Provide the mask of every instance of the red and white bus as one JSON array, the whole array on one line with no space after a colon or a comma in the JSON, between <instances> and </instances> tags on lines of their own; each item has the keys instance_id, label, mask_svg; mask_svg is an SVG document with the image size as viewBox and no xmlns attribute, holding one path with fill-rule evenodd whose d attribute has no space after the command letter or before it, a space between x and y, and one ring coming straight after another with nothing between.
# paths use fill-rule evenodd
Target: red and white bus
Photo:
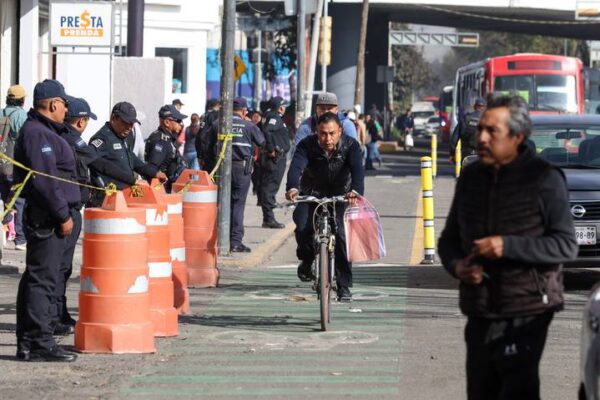
<instances>
[{"instance_id":1,"label":"red and white bus","mask_svg":"<svg viewBox=\"0 0 600 400\"><path fill-rule=\"evenodd\" d=\"M584 91L583 68L582 62L576 58L553 55L535 54L516 54L507 56L489 58L457 69L454 89L452 129L456 126L459 114L467 113L472 111L474 102L477 97L485 97L489 92L515 93L523 97L529 103L529 109L532 114L556 114L561 113L584 114Z\"/></svg>"}]
</instances>

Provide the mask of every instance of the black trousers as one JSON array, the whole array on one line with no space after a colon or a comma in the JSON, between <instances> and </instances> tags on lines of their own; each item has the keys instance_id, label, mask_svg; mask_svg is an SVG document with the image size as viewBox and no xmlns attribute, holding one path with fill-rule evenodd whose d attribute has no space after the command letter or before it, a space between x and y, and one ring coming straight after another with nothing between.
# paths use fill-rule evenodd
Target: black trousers
<instances>
[{"instance_id":1,"label":"black trousers","mask_svg":"<svg viewBox=\"0 0 600 400\"><path fill-rule=\"evenodd\" d=\"M299 203L293 213L293 219L296 225L295 236L297 244L297 258L303 261L311 263L314 261L316 249L314 239L313 215L316 205L309 203ZM337 225L335 255L335 264L336 278L338 286L352 287L352 264L347 260L346 247L346 242L343 218L346 204L336 204L336 223Z\"/></svg>"},{"instance_id":2,"label":"black trousers","mask_svg":"<svg viewBox=\"0 0 600 400\"><path fill-rule=\"evenodd\" d=\"M232 164L231 191L231 215L230 238L230 247L238 246L242 243L244 232L244 219L245 205L251 182L251 176L243 162L234 161Z\"/></svg>"},{"instance_id":3,"label":"black trousers","mask_svg":"<svg viewBox=\"0 0 600 400\"><path fill-rule=\"evenodd\" d=\"M469 400L540 400L539 387L539 364L545 344L548 329L553 316L553 312L548 312L543 314L532 316L498 320L469 317L465 330L465 337L467 348L467 392Z\"/></svg>"},{"instance_id":4,"label":"black trousers","mask_svg":"<svg viewBox=\"0 0 600 400\"><path fill-rule=\"evenodd\" d=\"M282 181L285 172L286 164L286 156L281 156L274 160L264 160L261 166L261 171L260 198L263 214L263 222L269 222L274 221L275 217L273 211L277 204L276 200L276 196ZM265 157L267 155L260 155Z\"/></svg>"},{"instance_id":5,"label":"black trousers","mask_svg":"<svg viewBox=\"0 0 600 400\"><path fill-rule=\"evenodd\" d=\"M26 269L19 284L17 299L17 326L16 331L18 348L23 350L41 348L52 348L56 343L53 337L52 318L56 311L56 286L59 279L60 266L66 243L66 238L60 236L57 230L57 225L44 210L28 204L25 210L24 221L25 233L28 243L26 253Z\"/></svg>"},{"instance_id":6,"label":"black trousers","mask_svg":"<svg viewBox=\"0 0 600 400\"><path fill-rule=\"evenodd\" d=\"M82 216L80 211L74 209L71 213L74 224L72 234L65 238L65 244L63 253L61 259L59 273L59 277L57 281L55 292L56 312L54 318L54 322L59 322L64 323L69 322L72 318L67 308L66 288L68 280L71 276L73 267L73 259L76 245L79 238L82 226Z\"/></svg>"}]
</instances>

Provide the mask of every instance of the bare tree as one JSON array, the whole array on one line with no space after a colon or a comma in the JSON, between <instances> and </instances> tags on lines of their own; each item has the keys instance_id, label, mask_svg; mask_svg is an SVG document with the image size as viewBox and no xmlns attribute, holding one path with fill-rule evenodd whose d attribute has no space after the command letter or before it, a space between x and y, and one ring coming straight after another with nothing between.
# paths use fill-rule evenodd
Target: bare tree
<instances>
[{"instance_id":1,"label":"bare tree","mask_svg":"<svg viewBox=\"0 0 600 400\"><path fill-rule=\"evenodd\" d=\"M367 28L369 5L369 0L363 0L359 43L357 60L354 102L355 106L362 104L362 93L364 82L364 63L366 42Z\"/></svg>"}]
</instances>

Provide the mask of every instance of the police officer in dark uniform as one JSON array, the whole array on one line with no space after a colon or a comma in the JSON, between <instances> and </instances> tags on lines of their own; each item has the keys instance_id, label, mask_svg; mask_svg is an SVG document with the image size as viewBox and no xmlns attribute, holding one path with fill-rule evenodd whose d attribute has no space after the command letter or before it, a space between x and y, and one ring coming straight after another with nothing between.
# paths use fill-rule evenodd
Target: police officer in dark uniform
<instances>
[{"instance_id":1,"label":"police officer in dark uniform","mask_svg":"<svg viewBox=\"0 0 600 400\"><path fill-rule=\"evenodd\" d=\"M244 217L245 205L250 185L253 161L252 146L254 144L259 147L263 146L265 142L263 134L257 126L251 122L244 119L247 113L247 101L243 98L239 97L234 99L233 104L233 109L232 132L233 134L232 145L231 200L231 223L230 244L232 252L249 252L252 250L241 242L244 235ZM218 131L212 132L211 135L214 139Z\"/></svg>"},{"instance_id":2,"label":"police officer in dark uniform","mask_svg":"<svg viewBox=\"0 0 600 400\"><path fill-rule=\"evenodd\" d=\"M153 165L147 164L140 160L133 152L127 141L127 137L132 133L134 123L139 123L135 107L127 102L120 102L113 107L110 119L95 135L90 138L90 146L95 149L99 156L113 164L122 173L116 174L112 171L97 169L92 164L90 169L92 181L95 186L104 187L111 183L115 184L117 189L120 190L135 183L137 173L146 179L159 178L162 182L166 181L166 175ZM104 192L97 191L92 196L89 206L100 206L104 198Z\"/></svg>"},{"instance_id":3,"label":"police officer in dark uniform","mask_svg":"<svg viewBox=\"0 0 600 400\"><path fill-rule=\"evenodd\" d=\"M216 157L214 149L210 145L214 143L213 141L212 134L218 122L221 105L220 101L213 99L207 100L206 111L202 119L200 130L196 137L195 143L196 149L200 164L202 170L210 172L212 171L216 163Z\"/></svg>"},{"instance_id":4,"label":"police officer in dark uniform","mask_svg":"<svg viewBox=\"0 0 600 400\"><path fill-rule=\"evenodd\" d=\"M183 120L188 116L183 114L173 105L165 105L159 109L159 128L150 135L146 141L145 154L145 158L146 162L165 174L168 179L165 185L167 192L170 192L172 183L175 182L183 170L187 168L187 163L177 149L176 139L183 128Z\"/></svg>"},{"instance_id":5,"label":"police officer in dark uniform","mask_svg":"<svg viewBox=\"0 0 600 400\"><path fill-rule=\"evenodd\" d=\"M474 105L474 111L465 115L460 121L453 132L450 142L450 148L451 160L454 160L456 147L459 140L461 140L461 160L467 157L467 156L476 154L477 148L477 133L479 121L486 106L486 101L482 98L476 98Z\"/></svg>"},{"instance_id":6,"label":"police officer in dark uniform","mask_svg":"<svg viewBox=\"0 0 600 400\"><path fill-rule=\"evenodd\" d=\"M72 233L74 226L73 216L81 201L79 189L74 185L37 174L28 181L22 194L27 203L24 214L24 224L27 241L26 258L26 269L19 284L17 299L17 359L24 361L57 361L68 362L76 360L76 355L66 351L56 343L53 337L52 317L55 309L55 289L59 275L59 270L67 239ZM21 129L15 151L15 160L34 170L61 178L72 180L75 174L75 159L72 149L60 135L67 129L63 123L70 98L59 81L46 80L37 84L34 89L34 108L29 111L27 120ZM15 167L15 182L23 182L27 171Z\"/></svg>"},{"instance_id":7,"label":"police officer in dark uniform","mask_svg":"<svg viewBox=\"0 0 600 400\"><path fill-rule=\"evenodd\" d=\"M275 198L282 181L286 166L286 156L291 146L288 129L282 119L289 104L280 96L276 96L271 99L271 108L265 115L263 125L263 131L266 141L265 149L261 152L261 181L259 189L260 193L259 197L263 213L263 222L262 227L267 228L280 229L286 226L276 221L273 211L277 204Z\"/></svg>"}]
</instances>

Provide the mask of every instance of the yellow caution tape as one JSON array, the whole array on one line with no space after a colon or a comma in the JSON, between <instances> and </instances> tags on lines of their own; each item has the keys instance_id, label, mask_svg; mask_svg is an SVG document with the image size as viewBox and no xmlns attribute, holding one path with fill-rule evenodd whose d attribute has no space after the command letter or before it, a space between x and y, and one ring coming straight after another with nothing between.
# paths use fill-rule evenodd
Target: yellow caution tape
<instances>
[{"instance_id":1,"label":"yellow caution tape","mask_svg":"<svg viewBox=\"0 0 600 400\"><path fill-rule=\"evenodd\" d=\"M218 137L219 141L223 142L222 145L220 153L216 164L212 171L211 171L209 175L214 184L214 176L219 168L225 157L226 150L227 146L227 142L232 140L234 136L234 134L230 133L222 133L218 135Z\"/></svg>"},{"instance_id":2,"label":"yellow caution tape","mask_svg":"<svg viewBox=\"0 0 600 400\"><path fill-rule=\"evenodd\" d=\"M132 197L143 197L144 195L143 190L139 185L135 184L130 187Z\"/></svg>"},{"instance_id":3,"label":"yellow caution tape","mask_svg":"<svg viewBox=\"0 0 600 400\"><path fill-rule=\"evenodd\" d=\"M8 204L6 205L1 217L2 220L12 209L15 203L20 195L26 184L33 175L38 175L63 182L101 191L104 191L107 196L113 196L117 191L116 185L112 183L103 188L90 185L55 176L49 174L34 170L15 160L5 154L0 153L0 159L7 161L16 166L28 172L22 183L15 184L11 187L11 191L14 193Z\"/></svg>"}]
</instances>

